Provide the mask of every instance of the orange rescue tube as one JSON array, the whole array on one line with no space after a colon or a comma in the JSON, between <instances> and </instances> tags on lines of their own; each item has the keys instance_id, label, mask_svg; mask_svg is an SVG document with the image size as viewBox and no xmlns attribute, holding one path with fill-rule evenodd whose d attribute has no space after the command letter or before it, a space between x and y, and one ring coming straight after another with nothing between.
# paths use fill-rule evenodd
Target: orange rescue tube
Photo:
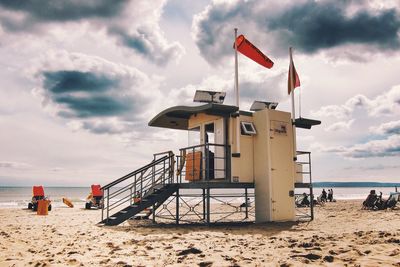
<instances>
[{"instance_id":1,"label":"orange rescue tube","mask_svg":"<svg viewBox=\"0 0 400 267\"><path fill-rule=\"evenodd\" d=\"M37 216L38 215L48 215L48 209L50 202L49 200L38 200Z\"/></svg>"},{"instance_id":2,"label":"orange rescue tube","mask_svg":"<svg viewBox=\"0 0 400 267\"><path fill-rule=\"evenodd\" d=\"M68 207L73 208L74 206L72 202L67 198L63 197L65 198L62 198L64 205L65 203Z\"/></svg>"}]
</instances>

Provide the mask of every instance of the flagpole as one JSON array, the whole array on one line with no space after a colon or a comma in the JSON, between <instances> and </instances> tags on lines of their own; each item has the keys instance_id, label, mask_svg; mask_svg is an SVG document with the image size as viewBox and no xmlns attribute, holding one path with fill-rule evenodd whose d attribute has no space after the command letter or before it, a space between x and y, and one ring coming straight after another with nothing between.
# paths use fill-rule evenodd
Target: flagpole
<instances>
[{"instance_id":1,"label":"flagpole","mask_svg":"<svg viewBox=\"0 0 400 267\"><path fill-rule=\"evenodd\" d=\"M235 40L234 38L235 50L235 89L236 101L236 105L239 109L239 92L238 75L238 59L237 42L236 44L237 37L237 33L238 29L236 27L234 30L234 34Z\"/></svg>"},{"instance_id":2,"label":"flagpole","mask_svg":"<svg viewBox=\"0 0 400 267\"><path fill-rule=\"evenodd\" d=\"M292 51L292 47L289 48L290 60L290 80L291 94L292 114L292 119L293 139L293 160L296 161L297 159L296 136L295 115L295 108L294 89L294 77L295 73L294 72L294 68L292 68L293 64Z\"/></svg>"},{"instance_id":3,"label":"flagpole","mask_svg":"<svg viewBox=\"0 0 400 267\"><path fill-rule=\"evenodd\" d=\"M237 33L238 29L236 28L234 28L234 34L235 40L234 38L235 50L235 87L236 101L236 105L238 108L238 115L236 118L236 141L235 152L240 155L240 129L239 110L240 112L239 105L239 91L238 72L238 58L237 41L236 43L237 37Z\"/></svg>"}]
</instances>

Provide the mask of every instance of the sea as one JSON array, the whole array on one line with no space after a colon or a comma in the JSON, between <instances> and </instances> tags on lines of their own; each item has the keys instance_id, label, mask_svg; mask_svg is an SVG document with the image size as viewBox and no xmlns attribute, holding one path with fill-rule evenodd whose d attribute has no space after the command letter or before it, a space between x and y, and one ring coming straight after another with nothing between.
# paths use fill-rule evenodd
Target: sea
<instances>
[{"instance_id":1,"label":"sea","mask_svg":"<svg viewBox=\"0 0 400 267\"><path fill-rule=\"evenodd\" d=\"M319 187L319 185L313 187L314 195L319 196L323 190L333 189L333 196L336 200L365 199L371 190L374 189L378 194L382 192L384 198L387 198L391 192L395 192L395 186L376 187L369 187L365 186L361 187L342 187L344 186L336 187L332 186L328 187ZM51 199L53 207L57 207L64 206L62 198L66 197L72 201L75 205L84 207L86 200L86 198L90 192L90 187L45 187L45 195ZM32 194L32 187L10 187L0 186L0 208L26 208L31 200ZM243 193L235 189L230 192L220 190L215 193L222 194L231 194L233 195ZM228 196L225 201L243 201L242 197L235 196L230 198ZM304 192L308 193L308 189L295 188L295 194L301 194ZM250 197L253 198L254 190L250 189L248 192ZM400 186L398 186L398 187L400 191Z\"/></svg>"}]
</instances>

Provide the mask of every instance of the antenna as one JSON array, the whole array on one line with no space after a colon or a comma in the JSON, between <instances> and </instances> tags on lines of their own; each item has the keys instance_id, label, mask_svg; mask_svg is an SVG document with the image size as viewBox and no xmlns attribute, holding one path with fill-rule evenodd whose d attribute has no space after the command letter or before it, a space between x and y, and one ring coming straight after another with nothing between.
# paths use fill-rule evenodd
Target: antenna
<instances>
[{"instance_id":1,"label":"antenna","mask_svg":"<svg viewBox=\"0 0 400 267\"><path fill-rule=\"evenodd\" d=\"M213 103L222 104L224 101L226 94L225 92L208 91L202 90L196 90L195 95L193 100L194 102Z\"/></svg>"}]
</instances>

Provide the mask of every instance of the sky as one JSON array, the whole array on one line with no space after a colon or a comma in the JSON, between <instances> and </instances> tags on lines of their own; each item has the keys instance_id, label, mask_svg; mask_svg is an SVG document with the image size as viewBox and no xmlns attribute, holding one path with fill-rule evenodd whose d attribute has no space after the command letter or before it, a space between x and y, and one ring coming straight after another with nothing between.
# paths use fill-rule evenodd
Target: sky
<instances>
[{"instance_id":1,"label":"sky","mask_svg":"<svg viewBox=\"0 0 400 267\"><path fill-rule=\"evenodd\" d=\"M302 86L295 90L296 114L306 118L321 120L322 124L309 130L298 130L297 144L299 150L312 151L313 181L361 181L400 182L400 3L396 0L246 0L232 1L142 0L58 0L0 0L0 185L88 186L93 183L106 184L151 161L154 153L171 150L177 153L180 147L187 147L187 132L150 127L148 123L156 114L169 107L179 105L192 105L195 90L226 91L225 104L234 105L234 27L275 62L273 69L266 69L239 54L240 110L248 110L254 100L279 102L278 110L291 111L290 98L287 94L287 79L289 62L288 49L293 46L293 58Z\"/></svg>"}]
</instances>

